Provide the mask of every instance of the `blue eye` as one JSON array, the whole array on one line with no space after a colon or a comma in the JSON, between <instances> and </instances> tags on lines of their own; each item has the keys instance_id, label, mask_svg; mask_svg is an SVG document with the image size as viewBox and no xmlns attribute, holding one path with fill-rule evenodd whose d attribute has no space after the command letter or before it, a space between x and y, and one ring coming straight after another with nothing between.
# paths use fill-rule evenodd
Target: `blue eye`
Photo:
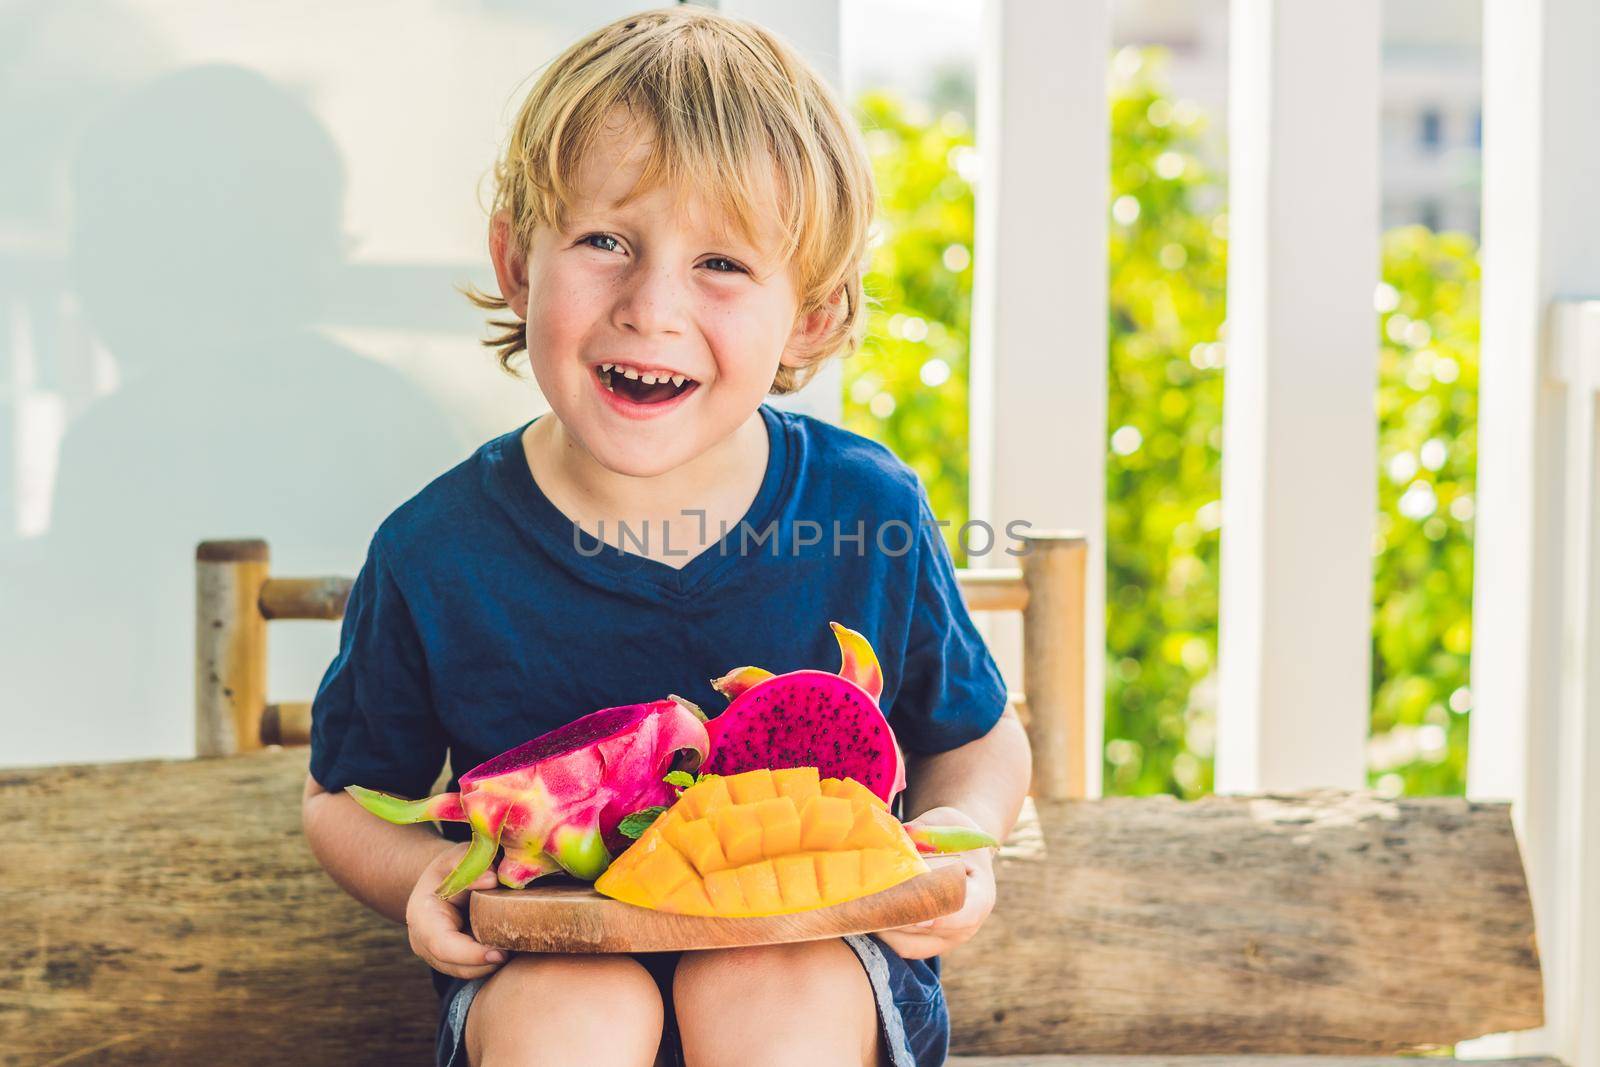
<instances>
[{"instance_id":1,"label":"blue eye","mask_svg":"<svg viewBox=\"0 0 1600 1067\"><path fill-rule=\"evenodd\" d=\"M705 262L709 263L718 262L728 264L732 269L726 271L720 269L713 272L726 273L743 272L743 268L732 261L724 257L715 257Z\"/></svg>"},{"instance_id":2,"label":"blue eye","mask_svg":"<svg viewBox=\"0 0 1600 1067\"><path fill-rule=\"evenodd\" d=\"M586 235L580 239L580 243L586 243L592 240L601 240L616 243L617 239L608 234L600 233ZM603 249L601 250L611 251L615 249Z\"/></svg>"}]
</instances>

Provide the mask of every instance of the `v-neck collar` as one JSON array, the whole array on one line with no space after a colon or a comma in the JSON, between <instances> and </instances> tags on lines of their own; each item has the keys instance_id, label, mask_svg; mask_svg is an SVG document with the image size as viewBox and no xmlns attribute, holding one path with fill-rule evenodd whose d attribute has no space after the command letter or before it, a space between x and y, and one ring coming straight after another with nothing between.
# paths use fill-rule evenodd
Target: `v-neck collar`
<instances>
[{"instance_id":1,"label":"v-neck collar","mask_svg":"<svg viewBox=\"0 0 1600 1067\"><path fill-rule=\"evenodd\" d=\"M760 550L782 554L789 537L776 520L794 477L793 453L783 415L764 403L759 408L768 434L769 450L766 470L757 493L741 521L678 569L654 559L615 548L584 531L550 500L534 479L521 446L522 435L535 419L490 443L487 458L493 475L530 531L556 562L585 581L624 593L648 595L653 592L674 599L700 593L733 568L740 556L741 526L762 534L771 523L777 542L762 542Z\"/></svg>"}]
</instances>

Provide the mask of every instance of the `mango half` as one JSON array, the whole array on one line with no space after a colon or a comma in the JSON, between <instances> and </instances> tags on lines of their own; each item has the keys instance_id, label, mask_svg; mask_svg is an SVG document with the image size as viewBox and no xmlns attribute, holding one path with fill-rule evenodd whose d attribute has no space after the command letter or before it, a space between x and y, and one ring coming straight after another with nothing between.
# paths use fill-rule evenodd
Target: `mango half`
<instances>
[{"instance_id":1,"label":"mango half","mask_svg":"<svg viewBox=\"0 0 1600 1067\"><path fill-rule=\"evenodd\" d=\"M685 915L751 917L792 913L836 904L886 889L928 870L911 838L879 797L852 779L821 779L815 767L752 771L729 776L706 775L689 788L595 881L595 890L609 897L650 909Z\"/></svg>"}]
</instances>

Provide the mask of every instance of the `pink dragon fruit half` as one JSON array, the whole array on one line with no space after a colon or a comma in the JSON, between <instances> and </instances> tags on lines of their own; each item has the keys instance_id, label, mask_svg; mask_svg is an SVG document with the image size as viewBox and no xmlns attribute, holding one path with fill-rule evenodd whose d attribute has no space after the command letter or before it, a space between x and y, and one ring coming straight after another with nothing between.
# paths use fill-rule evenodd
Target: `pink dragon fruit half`
<instances>
[{"instance_id":1,"label":"pink dragon fruit half","mask_svg":"<svg viewBox=\"0 0 1600 1067\"><path fill-rule=\"evenodd\" d=\"M665 700L598 710L491 759L460 776L460 792L411 801L354 785L345 790L369 811L393 823L406 824L431 820L468 822L473 832L468 853L435 891L446 900L468 886L493 862L497 849L505 848L497 870L500 884L519 889L540 876L560 870L592 882L630 841L617 832L620 821L633 811L672 803L677 791L663 780L678 755L683 769L697 768L708 754L709 740L699 709L677 697Z\"/></svg>"},{"instance_id":2,"label":"pink dragon fruit half","mask_svg":"<svg viewBox=\"0 0 1600 1067\"><path fill-rule=\"evenodd\" d=\"M778 675L757 667L740 667L711 682L732 703L706 725L712 751L703 768L705 773L732 774L759 768L817 767L823 777L853 777L887 802L906 787L904 758L877 700L883 690L883 674L875 653L863 635L836 622L830 623L843 655L839 673L805 669Z\"/></svg>"}]
</instances>

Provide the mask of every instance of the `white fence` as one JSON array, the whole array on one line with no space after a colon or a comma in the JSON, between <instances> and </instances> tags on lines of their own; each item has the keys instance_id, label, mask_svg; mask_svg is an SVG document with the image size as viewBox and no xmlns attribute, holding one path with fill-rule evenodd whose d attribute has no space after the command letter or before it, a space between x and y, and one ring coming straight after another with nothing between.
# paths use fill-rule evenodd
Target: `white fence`
<instances>
[{"instance_id":1,"label":"white fence","mask_svg":"<svg viewBox=\"0 0 1600 1067\"><path fill-rule=\"evenodd\" d=\"M1337 9L1289 0L1235 0L1231 14L1230 354L1225 445L1218 780L1220 790L1361 785L1369 717L1371 545L1376 469L1374 288L1379 278L1377 165L1380 2L1353 0ZM1551 1052L1573 1063L1600 1063L1600 662L1600 532L1595 389L1600 383L1600 304L1555 311L1557 297L1600 297L1600 65L1600 7L1591 0L1485 0L1484 262L1471 794L1513 799L1532 883L1547 984L1547 1027L1479 1042L1474 1052ZM990 376L974 383L974 487L975 516L1040 515L1103 541L1104 377L1104 242L1097 224L1105 212L1107 1L988 0L980 79L980 186L974 357ZM1088 678L1091 721L1102 706L1101 676ZM1089 625L1089 663L1100 662L1101 622ZM1098 781L1098 747L1089 746L1090 782Z\"/></svg>"}]
</instances>

